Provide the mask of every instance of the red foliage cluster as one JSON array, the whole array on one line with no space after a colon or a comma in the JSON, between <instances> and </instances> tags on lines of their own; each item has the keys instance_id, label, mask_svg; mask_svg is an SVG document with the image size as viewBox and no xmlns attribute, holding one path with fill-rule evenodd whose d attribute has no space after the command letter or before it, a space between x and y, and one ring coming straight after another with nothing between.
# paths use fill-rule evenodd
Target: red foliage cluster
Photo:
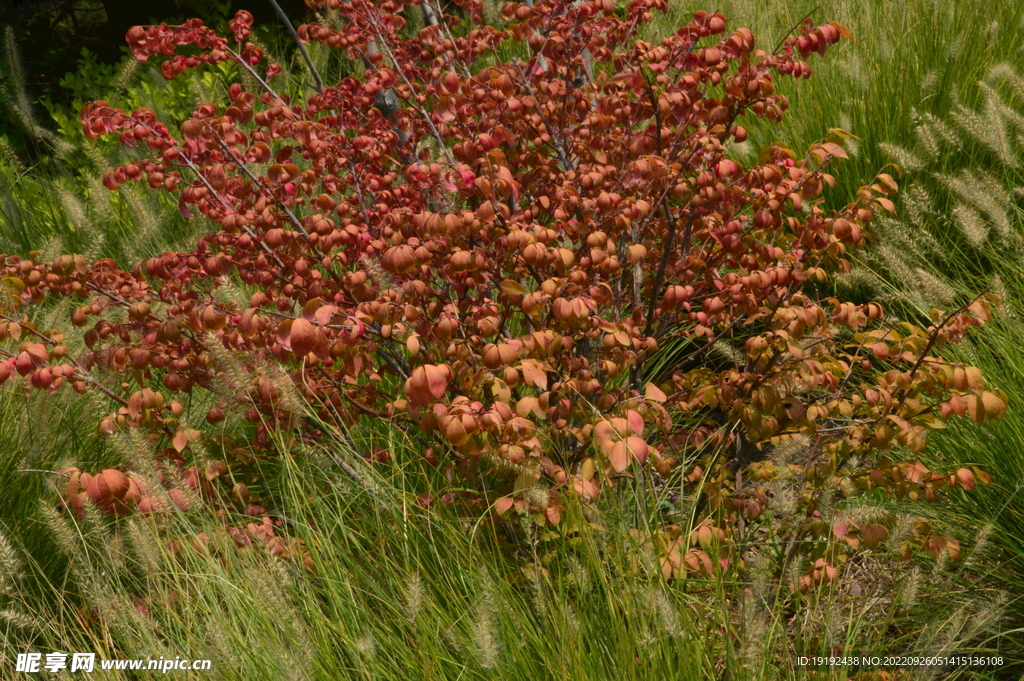
<instances>
[{"instance_id":1,"label":"red foliage cluster","mask_svg":"<svg viewBox=\"0 0 1024 681\"><path fill-rule=\"evenodd\" d=\"M228 23L238 45L238 50L232 48L228 40L219 36L199 19L193 19L180 26L136 26L128 31L126 38L135 60L144 62L156 55L171 57L160 66L165 78L172 79L182 74L186 69L195 68L204 63L215 64L231 60L241 65L258 79L253 68L263 60L263 49L252 43L244 42L251 32L253 17L249 12L241 11ZM265 71L268 79L281 73L280 65L270 64ZM177 47L192 46L201 51L197 54L177 54Z\"/></svg>"},{"instance_id":2,"label":"red foliage cluster","mask_svg":"<svg viewBox=\"0 0 1024 681\"><path fill-rule=\"evenodd\" d=\"M127 113L101 101L85 105L80 116L89 137L117 134L124 145L149 148L103 178L110 189L132 180L176 194L183 215L202 215L218 227L189 251L166 253L123 271L116 263L65 256L49 264L5 257L2 339L27 340L0 370L0 383L16 370L38 389L98 390L119 404L100 429L146 428L181 452L199 433L180 423L159 392L221 391L210 424L236 412L252 423L252 444L272 448L272 428L311 438L323 424L350 425L371 415L414 430L429 462L443 467L466 503L520 511L557 524L565 494L594 498L638 464L666 476L713 449L736 453L731 461L708 457L679 471L702 490L723 525L758 518L769 500L765 480L798 475L807 491L800 502L809 534L822 496L884 487L900 495L930 497L949 478L931 473L907 477L874 456L897 445L919 452L939 418L999 416L1003 398L985 388L979 372L934 357L940 343L958 340L989 313L979 300L925 327L889 324L879 304L857 305L820 294L831 272L845 270L847 248L860 246L876 211L893 210L894 180L881 173L839 212L825 210L823 196L834 160L845 157L840 133L816 143L802 156L780 145L766 146L757 165L742 164L734 149L748 138L744 118L780 119L790 103L774 85L780 76L809 77L807 58L847 35L839 24L803 25L773 53L758 48L749 29L728 30L723 16L701 12L676 32L652 44L636 36L665 0L631 0L623 11L608 1L511 3L503 7L504 28L467 26L449 14L413 35L405 35L404 0L313 3L342 13L343 28L309 23L298 35L362 58L367 70L297 102L275 92L252 68L261 55L250 43L235 49L200 23L136 28L127 37L138 59L162 55L168 78L203 62L235 61L249 76L228 89L229 102L205 104L175 126L145 108ZM56 296L79 301L70 321L84 329L85 354L71 358L58 331L36 329L23 308ZM316 428L301 420L285 386L260 368L279 363L322 421ZM762 451L797 439L807 445L801 463L775 469ZM667 368L651 369L669 342L684 349ZM251 17L242 12L231 24L237 42L245 41ZM707 566L666 549L668 565ZM458 3L470 18L479 14L479 2ZM507 42L519 58L493 59ZM219 293L234 282L247 298ZM189 57L175 52L185 44L199 51ZM252 373L242 382L232 362Z\"/></svg>"}]
</instances>

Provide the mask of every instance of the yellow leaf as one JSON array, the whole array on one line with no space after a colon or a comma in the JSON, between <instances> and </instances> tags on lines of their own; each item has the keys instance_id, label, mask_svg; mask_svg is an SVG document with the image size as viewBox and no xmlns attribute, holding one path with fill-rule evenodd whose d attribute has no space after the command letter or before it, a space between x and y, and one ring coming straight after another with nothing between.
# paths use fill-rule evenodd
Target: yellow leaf
<instances>
[{"instance_id":1,"label":"yellow leaf","mask_svg":"<svg viewBox=\"0 0 1024 681\"><path fill-rule=\"evenodd\" d=\"M501 291L509 295L523 295L527 293L527 290L519 283L513 280L505 279L499 285Z\"/></svg>"},{"instance_id":2,"label":"yellow leaf","mask_svg":"<svg viewBox=\"0 0 1024 681\"><path fill-rule=\"evenodd\" d=\"M835 21L831 21L827 23L834 28L839 32L841 37L848 40L853 38L852 34L849 29L845 26Z\"/></svg>"},{"instance_id":3,"label":"yellow leaf","mask_svg":"<svg viewBox=\"0 0 1024 681\"><path fill-rule=\"evenodd\" d=\"M898 191L898 185L893 178L889 175L885 173L880 173L877 177L878 181L884 185L889 189L894 192Z\"/></svg>"},{"instance_id":4,"label":"yellow leaf","mask_svg":"<svg viewBox=\"0 0 1024 681\"><path fill-rule=\"evenodd\" d=\"M517 493L533 486L534 483L540 476L539 472L532 471L528 469L523 469L516 478L514 485L514 493Z\"/></svg>"},{"instance_id":5,"label":"yellow leaf","mask_svg":"<svg viewBox=\"0 0 1024 681\"><path fill-rule=\"evenodd\" d=\"M5 277L3 280L8 287L13 289L19 293L24 292L26 287L24 282L20 278L14 277Z\"/></svg>"},{"instance_id":6,"label":"yellow leaf","mask_svg":"<svg viewBox=\"0 0 1024 681\"><path fill-rule=\"evenodd\" d=\"M839 137L845 139L860 139L848 131L844 129L840 128L830 128L828 131L828 136L834 136Z\"/></svg>"},{"instance_id":7,"label":"yellow leaf","mask_svg":"<svg viewBox=\"0 0 1024 681\"><path fill-rule=\"evenodd\" d=\"M497 401L507 403L511 401L512 396L510 388L508 386L503 380L495 378L491 385L491 391Z\"/></svg>"}]
</instances>

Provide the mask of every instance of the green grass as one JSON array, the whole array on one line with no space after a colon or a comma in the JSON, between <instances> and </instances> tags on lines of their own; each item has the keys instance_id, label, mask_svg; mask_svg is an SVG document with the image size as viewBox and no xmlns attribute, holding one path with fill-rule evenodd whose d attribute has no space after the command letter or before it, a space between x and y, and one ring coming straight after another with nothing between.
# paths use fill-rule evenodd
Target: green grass
<instances>
[{"instance_id":1,"label":"green grass","mask_svg":"<svg viewBox=\"0 0 1024 681\"><path fill-rule=\"evenodd\" d=\"M986 78L993 66L1007 62L1018 66L1023 62L1017 35L1024 17L1024 6L1012 0L913 0L901 3L794 0L785 1L725 0L715 3L670 3L670 15L658 24L665 33L684 22L691 11L701 9L720 11L730 20L731 27L747 26L754 32L759 48L771 52L788 31L809 14L816 24L835 19L849 28L854 37L830 49L824 58L811 57L814 71L809 81L780 80L780 91L790 96L794 108L781 125L759 129L764 143L779 139L798 150L824 135L830 127L845 128L861 139L850 161L839 166L837 195L844 204L851 192L888 162L877 146L882 143L903 144L914 138L915 114L928 113L944 118L959 101L971 106L982 100L975 83Z\"/></svg>"},{"instance_id":2,"label":"green grass","mask_svg":"<svg viewBox=\"0 0 1024 681\"><path fill-rule=\"evenodd\" d=\"M1024 598L1024 456L1024 408L1018 400L1024 393L1024 297L1020 286L1024 217L1017 188L1024 184L1021 116L1024 112L1024 95L1017 74L1024 73L1024 57L1019 38L1024 6L1016 2L983 3L970 0L915 0L907 3L793 2L752 3L740 0L717 3L716 9L774 41L813 8L815 22L836 19L852 30L853 43L838 46L817 62L811 80L792 85L793 110L782 126L781 138L796 150L824 134L829 127L844 127L859 138L848 161L837 168L836 206L846 201L854 189L890 162L899 165L902 199L896 216L876 226L877 246L860 256L860 266L838 284L847 293L884 301L892 313L909 316L925 313L932 307L952 308L987 288L1003 298L1002 316L963 346L945 350L951 356L982 368L990 384L1010 395L1010 407L1003 422L979 426L958 419L932 437L930 450L946 466L976 463L993 476L994 485L954 497L952 504L934 512L970 536L990 526L989 551L997 564L992 579L1016 599ZM985 235L969 234L957 206L970 208L978 217ZM1012 610L1024 612L1019 600Z\"/></svg>"},{"instance_id":3,"label":"green grass","mask_svg":"<svg viewBox=\"0 0 1024 681\"><path fill-rule=\"evenodd\" d=\"M278 462L273 477L281 504L277 512L308 545L316 571L270 555L257 544L241 553L214 520L201 513L114 521L89 514L82 523L23 499L21 525L6 532L28 551L0 547L4 578L0 585L0 621L9 651L96 651L100 658L181 657L214 661L210 672L180 678L260 680L301 679L730 679L808 679L797 654L1003 651L994 644L1005 599L977 582L966 571L940 563L910 577L882 556L847 571L863 591L863 598L850 597L850 580L791 602L786 611L766 604L787 591L755 584L749 596L719 579L663 580L657 554L632 531L639 525L655 532L658 524L631 513L628 491L594 506L572 502L558 529L541 530L527 521L496 527L485 513L470 514L439 504L423 510L414 500L431 482L411 451L395 458L405 463L370 466L339 441L317 447L293 451ZM364 482L358 486L337 467L336 456L350 461ZM45 546L55 548L66 570L39 563ZM379 432L369 436L398 452L402 441ZM754 575L771 572L771 557L755 560ZM202 531L211 541L200 551L191 542ZM844 670L835 669L824 678L845 679Z\"/></svg>"}]
</instances>

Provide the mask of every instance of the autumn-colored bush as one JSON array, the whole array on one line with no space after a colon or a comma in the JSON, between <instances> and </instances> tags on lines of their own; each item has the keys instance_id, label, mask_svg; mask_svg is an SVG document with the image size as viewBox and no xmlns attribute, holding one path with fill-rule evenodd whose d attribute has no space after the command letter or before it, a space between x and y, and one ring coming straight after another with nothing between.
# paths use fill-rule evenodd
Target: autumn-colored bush
<instances>
[{"instance_id":1,"label":"autumn-colored bush","mask_svg":"<svg viewBox=\"0 0 1024 681\"><path fill-rule=\"evenodd\" d=\"M137 151L134 161L108 171L103 182L111 189L131 180L177 194L181 212L216 226L189 252L168 253L130 267L68 255L47 263L5 256L1 335L10 345L0 382L23 376L26 390L97 392L114 403L99 432L141 429L163 448L164 464L193 474L167 477L168 488L189 481L198 492L237 462L219 463L203 475L185 459L190 443L221 438L219 422L236 413L250 423L249 442L272 455L280 434L309 440L367 419L387 419L405 429L453 486L442 500L558 524L568 494L591 500L634 478L639 486L675 480L700 496L702 524L690 537L672 525L656 538L665 576L728 567L734 536L782 538L791 549L832 531L854 549L877 544L885 527L823 520L820 508L879 487L898 497L935 499L943 488L972 487L980 471L933 472L909 457L924 448L928 432L953 415L982 419L1002 415L1004 398L986 389L979 370L942 361L934 352L989 316L984 299L970 301L926 327L888 321L880 304L857 305L828 295L830 274L847 270L846 250L864 245L874 213L893 210L894 178L881 172L838 213L822 207L845 132L833 131L801 155L778 144L765 146L757 166L744 168L729 152L747 140L744 118L781 119L790 103L774 89L777 77L809 78L811 53L823 53L848 33L840 24L806 22L771 52L742 27L730 32L722 15L705 13L655 44L637 37L664 0L564 2L504 5L502 27L479 26L480 2L464 0L448 14L424 7L427 27L413 34L405 25L406 1L311 2L344 20L300 26L300 41L316 41L364 62L366 72L293 101L274 90L281 70L247 40L252 16L240 11L225 39L199 23L133 28L126 36L137 60L160 59L167 79L205 63L236 62L243 75L224 101L204 104L186 121L166 121L146 108L127 113L99 100L84 106L80 117L89 137L113 135ZM34 326L32 312L55 298L75 301L69 322L84 329L85 352L69 351L69 330ZM74 478L67 497L117 511L138 503L135 492L113 496L90 492L113 473ZM794 490L794 522L760 522L779 480ZM180 395L198 390L218 393L204 425L184 422ZM921 523L901 551L954 552L953 541ZM833 556L814 555L802 590L834 578ZM656 361L671 342L677 350L669 367ZM239 504L250 504L243 485L232 489Z\"/></svg>"}]
</instances>

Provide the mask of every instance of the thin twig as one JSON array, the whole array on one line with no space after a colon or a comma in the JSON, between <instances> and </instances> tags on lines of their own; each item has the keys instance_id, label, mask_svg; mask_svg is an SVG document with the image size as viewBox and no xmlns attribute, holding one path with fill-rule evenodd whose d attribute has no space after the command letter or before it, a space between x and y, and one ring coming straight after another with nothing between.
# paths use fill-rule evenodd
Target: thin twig
<instances>
[{"instance_id":1,"label":"thin twig","mask_svg":"<svg viewBox=\"0 0 1024 681\"><path fill-rule=\"evenodd\" d=\"M294 27L289 18L280 5L276 0L269 0L275 9L278 15L292 36L310 71L316 83L314 89L319 93L323 91L324 85L320 75L317 70L306 47L301 41Z\"/></svg>"},{"instance_id":2,"label":"thin twig","mask_svg":"<svg viewBox=\"0 0 1024 681\"><path fill-rule=\"evenodd\" d=\"M240 65L273 97L279 100L284 101L269 85L265 80L258 75L249 63L239 54L230 48L225 48L227 52L231 55L236 62Z\"/></svg>"},{"instance_id":3,"label":"thin twig","mask_svg":"<svg viewBox=\"0 0 1024 681\"><path fill-rule=\"evenodd\" d=\"M796 29L807 19L820 9L820 5L814 8L803 17L795 24L789 30L780 40L772 52L772 55L776 55L787 39L791 37Z\"/></svg>"},{"instance_id":4,"label":"thin twig","mask_svg":"<svg viewBox=\"0 0 1024 681\"><path fill-rule=\"evenodd\" d=\"M222 148L232 159L238 166L261 190L265 191L274 202L283 210L291 224L305 237L309 236L307 231L296 216L285 203L276 196L271 189L264 184L261 179L253 174L243 160L238 157L235 153L221 137L215 133L216 138Z\"/></svg>"}]
</instances>

